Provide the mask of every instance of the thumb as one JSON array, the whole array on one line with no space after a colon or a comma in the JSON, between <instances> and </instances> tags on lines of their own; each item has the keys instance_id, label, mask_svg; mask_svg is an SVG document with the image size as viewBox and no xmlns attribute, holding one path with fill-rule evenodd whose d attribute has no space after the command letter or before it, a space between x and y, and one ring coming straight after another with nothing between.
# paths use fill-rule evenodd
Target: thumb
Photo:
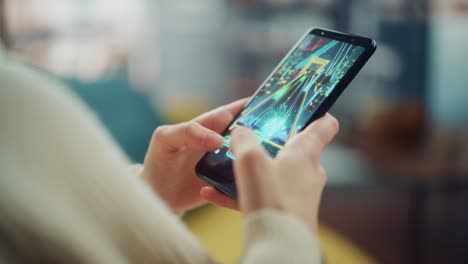
<instances>
[{"instance_id":1,"label":"thumb","mask_svg":"<svg viewBox=\"0 0 468 264\"><path fill-rule=\"evenodd\" d=\"M231 150L236 158L233 162L234 172L241 210L245 213L250 212L260 207L262 189L267 188L267 183L265 180L271 167L271 160L269 156L258 140L254 132L250 129L243 127L239 127L232 133L231 146Z\"/></svg>"}]
</instances>

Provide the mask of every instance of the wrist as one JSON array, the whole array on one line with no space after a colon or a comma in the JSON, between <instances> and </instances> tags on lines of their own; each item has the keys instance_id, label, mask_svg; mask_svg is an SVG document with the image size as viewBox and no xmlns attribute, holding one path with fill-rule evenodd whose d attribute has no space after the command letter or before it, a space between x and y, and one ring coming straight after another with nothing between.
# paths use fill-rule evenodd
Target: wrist
<instances>
[{"instance_id":1,"label":"wrist","mask_svg":"<svg viewBox=\"0 0 468 264\"><path fill-rule=\"evenodd\" d=\"M170 188L162 188L161 184L157 184L154 173L150 173L146 170L144 166L141 166L139 173L139 176L148 184L151 189L155 194L157 196L168 206L170 210L176 214L181 215L186 211L184 209L177 206L177 191Z\"/></svg>"},{"instance_id":2,"label":"wrist","mask_svg":"<svg viewBox=\"0 0 468 264\"><path fill-rule=\"evenodd\" d=\"M246 216L243 225L246 253L248 259L250 254L253 258L260 248L269 248L271 258L269 262L280 263L287 263L291 262L291 256L294 256L294 263L320 263L321 256L320 251L320 246L315 232L311 232L308 225L296 216L286 212L273 209L261 209L261 210L253 212ZM275 252L282 252L286 247L290 253L286 255L280 254L275 254Z\"/></svg>"}]
</instances>

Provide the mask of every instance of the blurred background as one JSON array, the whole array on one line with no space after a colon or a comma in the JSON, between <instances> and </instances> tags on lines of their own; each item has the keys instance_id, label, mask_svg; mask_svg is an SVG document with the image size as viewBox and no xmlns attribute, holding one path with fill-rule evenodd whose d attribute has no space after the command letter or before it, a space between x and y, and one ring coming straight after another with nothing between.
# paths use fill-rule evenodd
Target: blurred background
<instances>
[{"instance_id":1,"label":"blurred background","mask_svg":"<svg viewBox=\"0 0 468 264\"><path fill-rule=\"evenodd\" d=\"M251 94L307 28L318 26L367 36L378 40L377 52L334 106L332 112L341 122L341 131L337 140L325 153L322 161L329 177L321 211L321 237L326 263L468 263L468 125L468 30L468 0L227 0L0 0L0 34L2 43L10 53L27 63L59 78L78 94L99 116L105 125L134 162L142 162L151 133L159 124L183 121L214 107ZM185 218L188 225L221 261L232 264L241 253L240 216L234 212L208 206L189 213Z\"/></svg>"}]
</instances>

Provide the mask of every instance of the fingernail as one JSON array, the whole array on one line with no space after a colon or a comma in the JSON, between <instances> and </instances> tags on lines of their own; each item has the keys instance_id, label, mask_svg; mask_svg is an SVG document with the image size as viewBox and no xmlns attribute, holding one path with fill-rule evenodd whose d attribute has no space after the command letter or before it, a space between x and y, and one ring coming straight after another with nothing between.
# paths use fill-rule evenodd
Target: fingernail
<instances>
[{"instance_id":1,"label":"fingernail","mask_svg":"<svg viewBox=\"0 0 468 264\"><path fill-rule=\"evenodd\" d=\"M239 138L248 137L249 132L250 132L248 128L241 126L239 126L235 128L232 134L233 139L234 137Z\"/></svg>"}]
</instances>

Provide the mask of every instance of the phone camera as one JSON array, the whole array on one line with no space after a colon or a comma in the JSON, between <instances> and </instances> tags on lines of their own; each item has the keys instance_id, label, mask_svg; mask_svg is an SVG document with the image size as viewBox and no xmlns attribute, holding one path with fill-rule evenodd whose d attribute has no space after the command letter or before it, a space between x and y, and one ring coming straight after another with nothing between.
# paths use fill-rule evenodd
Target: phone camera
<instances>
[{"instance_id":1,"label":"phone camera","mask_svg":"<svg viewBox=\"0 0 468 264\"><path fill-rule=\"evenodd\" d=\"M353 42L356 40L354 38L350 40Z\"/></svg>"},{"instance_id":2,"label":"phone camera","mask_svg":"<svg viewBox=\"0 0 468 264\"><path fill-rule=\"evenodd\" d=\"M324 34L324 32L321 32L322 37Z\"/></svg>"}]
</instances>

